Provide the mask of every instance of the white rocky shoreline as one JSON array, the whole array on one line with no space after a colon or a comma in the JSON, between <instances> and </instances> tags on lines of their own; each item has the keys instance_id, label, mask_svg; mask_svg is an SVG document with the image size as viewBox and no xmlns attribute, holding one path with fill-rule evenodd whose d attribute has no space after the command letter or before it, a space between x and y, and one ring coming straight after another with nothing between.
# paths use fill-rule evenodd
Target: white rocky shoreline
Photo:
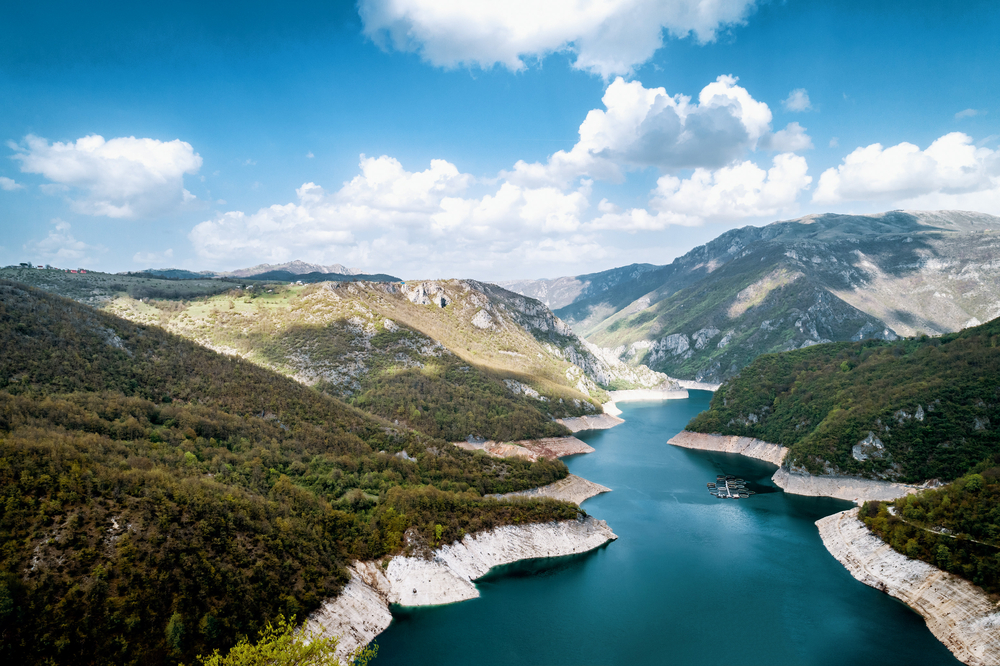
<instances>
[{"instance_id":1,"label":"white rocky shoreline","mask_svg":"<svg viewBox=\"0 0 1000 666\"><path fill-rule=\"evenodd\" d=\"M780 466L772 477L772 481L787 493L811 496L824 496L862 503L869 500L888 501L920 490L919 486L856 477L825 475L820 476L787 469L782 463L789 449L779 445L748 437L730 436L683 431L669 440L668 444L685 448L739 454L768 462Z\"/></svg>"},{"instance_id":2,"label":"white rocky shoreline","mask_svg":"<svg viewBox=\"0 0 1000 666\"><path fill-rule=\"evenodd\" d=\"M924 618L930 631L961 661L972 666L994 666L1000 663L1000 607L991 601L983 590L969 582L922 561L910 559L894 550L866 527L858 518L858 509L854 508L825 517L816 522L824 546L857 580L882 591L904 602Z\"/></svg>"},{"instance_id":3,"label":"white rocky shoreline","mask_svg":"<svg viewBox=\"0 0 1000 666\"><path fill-rule=\"evenodd\" d=\"M478 597L479 593L473 582L494 567L522 560L580 554L597 548L618 538L605 522L589 516L567 521L503 526L474 535L467 535L462 541L443 546L434 551L431 558L395 556L384 565L379 561L356 562L350 567L351 579L338 596L324 602L304 623L303 631L318 637L339 636L337 655L342 661L356 648L367 644L388 627L392 619L389 605L422 606L452 603Z\"/></svg>"}]
</instances>

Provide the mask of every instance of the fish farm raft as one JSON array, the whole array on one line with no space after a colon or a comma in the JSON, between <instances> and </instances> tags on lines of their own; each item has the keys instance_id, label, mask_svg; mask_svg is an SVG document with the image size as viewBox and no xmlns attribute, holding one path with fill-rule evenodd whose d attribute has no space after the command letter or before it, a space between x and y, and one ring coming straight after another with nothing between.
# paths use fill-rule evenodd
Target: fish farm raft
<instances>
[{"instance_id":1,"label":"fish farm raft","mask_svg":"<svg viewBox=\"0 0 1000 666\"><path fill-rule=\"evenodd\" d=\"M743 479L730 475L719 475L715 483L709 482L707 485L709 493L718 498L723 499L745 499L757 493L747 489L746 483Z\"/></svg>"}]
</instances>

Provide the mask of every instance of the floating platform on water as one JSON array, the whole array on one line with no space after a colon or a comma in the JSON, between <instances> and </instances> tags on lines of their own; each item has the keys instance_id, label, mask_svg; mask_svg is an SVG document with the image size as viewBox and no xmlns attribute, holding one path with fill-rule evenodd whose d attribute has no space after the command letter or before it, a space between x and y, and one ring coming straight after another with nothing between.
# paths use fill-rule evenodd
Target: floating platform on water
<instances>
[{"instance_id":1,"label":"floating platform on water","mask_svg":"<svg viewBox=\"0 0 1000 666\"><path fill-rule=\"evenodd\" d=\"M757 493L747 489L746 483L743 479L730 475L719 475L715 483L707 483L709 493L718 498L723 499L745 499Z\"/></svg>"}]
</instances>

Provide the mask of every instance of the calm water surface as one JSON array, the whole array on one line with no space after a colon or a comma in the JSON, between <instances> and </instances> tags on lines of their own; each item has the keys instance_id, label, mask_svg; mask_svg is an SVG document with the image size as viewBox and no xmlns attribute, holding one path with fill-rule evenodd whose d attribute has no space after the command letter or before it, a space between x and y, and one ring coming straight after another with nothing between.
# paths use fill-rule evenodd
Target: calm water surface
<instances>
[{"instance_id":1,"label":"calm water surface","mask_svg":"<svg viewBox=\"0 0 1000 666\"><path fill-rule=\"evenodd\" d=\"M573 473L614 489L583 504L585 511L608 522L620 539L585 555L521 562L495 569L477 583L481 598L452 605L412 609L393 607L393 625L376 639L380 651L375 666L474 664L484 666L627 664L771 665L960 664L927 630L922 618L899 602L854 580L823 547L813 521L852 506L844 501L787 495L769 483L774 466L740 456L678 449L665 443L707 406L712 394L693 390L689 400L621 405L626 423L610 430L581 434L597 451L565 460ZM716 500L704 485L721 472L743 477L759 493L746 500Z\"/></svg>"}]
</instances>

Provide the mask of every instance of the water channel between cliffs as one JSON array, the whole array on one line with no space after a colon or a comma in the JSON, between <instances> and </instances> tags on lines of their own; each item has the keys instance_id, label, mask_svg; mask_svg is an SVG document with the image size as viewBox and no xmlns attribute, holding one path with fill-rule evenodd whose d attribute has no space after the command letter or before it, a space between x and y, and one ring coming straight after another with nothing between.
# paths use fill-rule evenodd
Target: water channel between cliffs
<instances>
[{"instance_id":1,"label":"water channel between cliffs","mask_svg":"<svg viewBox=\"0 0 1000 666\"><path fill-rule=\"evenodd\" d=\"M393 625L376 639L380 650L374 666L518 665L667 664L729 665L960 664L931 634L917 614L896 600L856 581L822 546L814 520L852 506L846 501L784 494L769 482L775 466L736 455L679 449L665 443L708 405L711 393L691 390L689 400L619 405L627 422L613 429L578 433L596 452L565 459L572 473L614 489L583 504L585 511L608 522L620 539L588 554L518 563L495 569L477 583L482 597L461 603L427 608L393 608ZM716 500L704 485L722 471L745 478L758 493L747 500Z\"/></svg>"}]
</instances>

